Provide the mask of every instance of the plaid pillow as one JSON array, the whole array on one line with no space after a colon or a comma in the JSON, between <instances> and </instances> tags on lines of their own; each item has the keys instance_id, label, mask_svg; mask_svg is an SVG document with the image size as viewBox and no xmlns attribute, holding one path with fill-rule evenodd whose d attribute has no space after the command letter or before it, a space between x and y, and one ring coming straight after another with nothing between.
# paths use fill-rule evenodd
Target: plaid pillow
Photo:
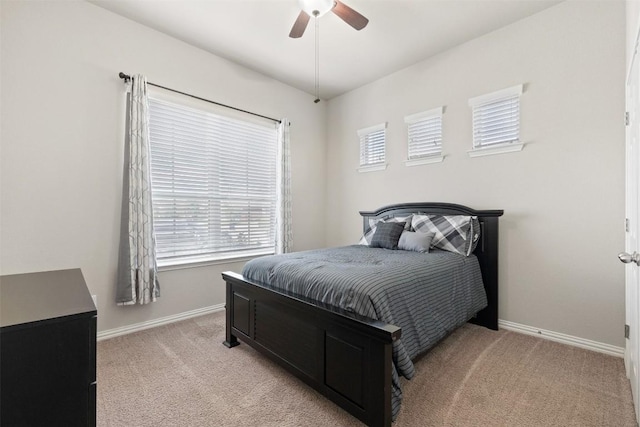
<instances>
[{"instance_id":1,"label":"plaid pillow","mask_svg":"<svg viewBox=\"0 0 640 427\"><path fill-rule=\"evenodd\" d=\"M369 228L365 233L360 240L358 244L370 246L371 240L376 230L378 224L382 222L404 222L405 224L404 230L410 230L412 222L412 215L401 217L396 217L374 218L369 218Z\"/></svg>"},{"instance_id":2,"label":"plaid pillow","mask_svg":"<svg viewBox=\"0 0 640 427\"><path fill-rule=\"evenodd\" d=\"M372 238L370 246L373 248L382 248L394 250L398 248L398 242L406 224L402 222L382 222L377 225L376 230Z\"/></svg>"},{"instance_id":3,"label":"plaid pillow","mask_svg":"<svg viewBox=\"0 0 640 427\"><path fill-rule=\"evenodd\" d=\"M466 251L467 255L470 255L476 248L479 241L481 227L480 226L480 222L476 216L471 216L471 227L468 236L471 238L466 240L470 247Z\"/></svg>"},{"instance_id":4,"label":"plaid pillow","mask_svg":"<svg viewBox=\"0 0 640 427\"><path fill-rule=\"evenodd\" d=\"M480 229L477 217L464 216L460 215L419 215L413 215L412 222L412 228L417 231L436 233L431 246L463 255L469 256L477 244Z\"/></svg>"}]
</instances>

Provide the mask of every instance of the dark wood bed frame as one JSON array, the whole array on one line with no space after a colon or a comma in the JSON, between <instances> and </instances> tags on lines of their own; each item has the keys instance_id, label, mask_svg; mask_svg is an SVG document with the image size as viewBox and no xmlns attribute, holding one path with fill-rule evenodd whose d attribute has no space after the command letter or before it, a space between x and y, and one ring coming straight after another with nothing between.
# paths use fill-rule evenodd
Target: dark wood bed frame
<instances>
[{"instance_id":1,"label":"dark wood bed frame","mask_svg":"<svg viewBox=\"0 0 640 427\"><path fill-rule=\"evenodd\" d=\"M275 290L232 272L225 272L221 274L226 282L226 340L223 344L230 348L239 344L239 339L270 358L369 426L390 426L392 421L391 396L392 362L392 343L401 337L400 327L357 315L292 294ZM384 207L374 211L361 211L364 232L368 230L369 218L381 218L416 213L477 216L481 225L481 236L474 253L478 257L489 304L470 321L494 330L498 330L498 218L503 214L503 210L476 210L460 205L445 203L403 203Z\"/></svg>"}]
</instances>

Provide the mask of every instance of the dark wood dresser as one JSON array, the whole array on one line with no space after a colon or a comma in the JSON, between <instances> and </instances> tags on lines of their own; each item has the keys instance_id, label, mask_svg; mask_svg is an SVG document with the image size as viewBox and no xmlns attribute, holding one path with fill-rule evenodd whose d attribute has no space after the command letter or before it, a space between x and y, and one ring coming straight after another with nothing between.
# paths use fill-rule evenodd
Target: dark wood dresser
<instances>
[{"instance_id":1,"label":"dark wood dresser","mask_svg":"<svg viewBox=\"0 0 640 427\"><path fill-rule=\"evenodd\" d=\"M96 329L97 311L86 285L80 269L0 276L0 426L96 426Z\"/></svg>"}]
</instances>

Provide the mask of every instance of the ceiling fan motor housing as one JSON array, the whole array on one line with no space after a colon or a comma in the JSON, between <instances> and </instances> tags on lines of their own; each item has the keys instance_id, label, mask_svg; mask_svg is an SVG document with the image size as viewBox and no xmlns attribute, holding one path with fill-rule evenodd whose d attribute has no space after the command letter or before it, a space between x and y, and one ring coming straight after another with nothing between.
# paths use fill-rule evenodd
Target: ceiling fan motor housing
<instances>
[{"instance_id":1,"label":"ceiling fan motor housing","mask_svg":"<svg viewBox=\"0 0 640 427\"><path fill-rule=\"evenodd\" d=\"M301 9L310 16L314 16L318 17L322 16L328 12L333 8L335 4L335 0L298 0Z\"/></svg>"}]
</instances>

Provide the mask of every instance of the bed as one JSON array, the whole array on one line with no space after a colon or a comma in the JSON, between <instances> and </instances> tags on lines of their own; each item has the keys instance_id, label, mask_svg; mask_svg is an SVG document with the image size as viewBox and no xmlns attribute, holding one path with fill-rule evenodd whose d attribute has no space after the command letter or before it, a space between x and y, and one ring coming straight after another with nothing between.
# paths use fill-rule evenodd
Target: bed
<instances>
[{"instance_id":1,"label":"bed","mask_svg":"<svg viewBox=\"0 0 640 427\"><path fill-rule=\"evenodd\" d=\"M384 207L372 212L362 212L364 235L371 234L377 224L402 220L412 214L424 215L471 216L476 218L477 239L464 256L436 250L429 254L355 246L261 258L248 263L243 275L231 272L222 273L226 284L226 346L233 347L241 340L266 355L365 423L372 426L390 426L394 415L398 411L401 394L397 375L412 376L412 358L430 348L446 334L468 320L497 331L497 307L498 219L502 214L501 210L475 210L464 206L445 203L405 203ZM447 298L437 300L438 291L420 300L413 282L430 283L428 276L417 276L422 264L425 271L438 270L438 275L447 277L458 300L467 300L467 305L448 307ZM438 325L435 332L425 335L405 318L422 319L429 316L428 326ZM304 264L307 269L298 273L288 265L296 262ZM394 282L392 288L403 292L390 291L382 283ZM413 311L400 315L400 308ZM355 281L355 288L344 285ZM335 283L327 285L329 275ZM415 262L409 269L404 263ZM480 285L482 296L475 290Z\"/></svg>"}]
</instances>

